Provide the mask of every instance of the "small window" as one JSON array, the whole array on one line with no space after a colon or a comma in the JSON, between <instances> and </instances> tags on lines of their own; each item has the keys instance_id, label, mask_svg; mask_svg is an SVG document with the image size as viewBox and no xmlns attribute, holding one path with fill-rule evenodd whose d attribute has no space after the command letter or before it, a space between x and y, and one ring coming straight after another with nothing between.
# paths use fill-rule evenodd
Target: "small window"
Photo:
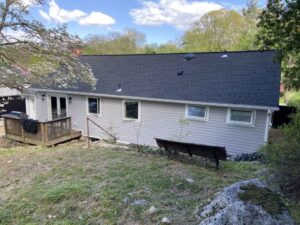
<instances>
[{"instance_id":1,"label":"small window","mask_svg":"<svg viewBox=\"0 0 300 225\"><path fill-rule=\"evenodd\" d=\"M230 109L228 121L230 123L247 124L251 125L254 124L254 111L248 110L244 110Z\"/></svg>"},{"instance_id":2,"label":"small window","mask_svg":"<svg viewBox=\"0 0 300 225\"><path fill-rule=\"evenodd\" d=\"M129 119L138 120L139 118L139 102L137 101L124 101L124 117L125 119Z\"/></svg>"},{"instance_id":3,"label":"small window","mask_svg":"<svg viewBox=\"0 0 300 225\"><path fill-rule=\"evenodd\" d=\"M186 111L186 117L189 118L202 119L206 119L207 115L207 107L203 106L200 106L188 105Z\"/></svg>"},{"instance_id":4,"label":"small window","mask_svg":"<svg viewBox=\"0 0 300 225\"><path fill-rule=\"evenodd\" d=\"M88 113L95 114L100 114L100 103L99 98L88 98Z\"/></svg>"}]
</instances>

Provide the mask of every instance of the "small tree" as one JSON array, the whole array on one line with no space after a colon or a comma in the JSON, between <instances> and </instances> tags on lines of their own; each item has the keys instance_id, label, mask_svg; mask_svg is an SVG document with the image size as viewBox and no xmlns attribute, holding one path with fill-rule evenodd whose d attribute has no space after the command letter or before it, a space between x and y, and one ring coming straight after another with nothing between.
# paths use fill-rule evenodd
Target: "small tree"
<instances>
[{"instance_id":1,"label":"small tree","mask_svg":"<svg viewBox=\"0 0 300 225\"><path fill-rule=\"evenodd\" d=\"M191 29L186 32L183 36L182 40L184 47L185 51L212 51L235 50L247 50L255 48L254 44L253 44L251 39L255 32L255 22L252 18L254 13L253 9L245 10L244 15L242 15L236 11L230 10L221 9L221 10L212 11L206 14L202 17L193 25Z\"/></svg>"},{"instance_id":2,"label":"small tree","mask_svg":"<svg viewBox=\"0 0 300 225\"><path fill-rule=\"evenodd\" d=\"M272 48L277 50L278 54L277 59L282 65L283 79L285 86L289 88L300 89L300 42L299 38L300 20L300 5L299 0L268 0L267 8L263 11L260 17L260 21L258 25L259 29L258 42L262 47L267 49Z\"/></svg>"},{"instance_id":3,"label":"small tree","mask_svg":"<svg viewBox=\"0 0 300 225\"><path fill-rule=\"evenodd\" d=\"M284 192L291 194L298 192L300 195L300 168L299 164L300 160L300 111L293 115L291 123L281 128L283 131L283 138L278 141L268 145L264 147L262 151L264 154L268 162L270 167L276 174L279 182Z\"/></svg>"},{"instance_id":4,"label":"small tree","mask_svg":"<svg viewBox=\"0 0 300 225\"><path fill-rule=\"evenodd\" d=\"M55 28L48 29L42 24L36 20L32 20L29 16L29 6L25 4L23 0L0 0L0 87L5 87L14 88L22 91L27 84L37 84L48 87L54 85L61 87L75 86L79 82L84 82L95 85L96 81L89 66L79 62L78 57L72 54L72 50L81 46L82 42L79 37L68 34L66 25L61 25ZM32 0L32 4L45 4L45 0Z\"/></svg>"}]
</instances>

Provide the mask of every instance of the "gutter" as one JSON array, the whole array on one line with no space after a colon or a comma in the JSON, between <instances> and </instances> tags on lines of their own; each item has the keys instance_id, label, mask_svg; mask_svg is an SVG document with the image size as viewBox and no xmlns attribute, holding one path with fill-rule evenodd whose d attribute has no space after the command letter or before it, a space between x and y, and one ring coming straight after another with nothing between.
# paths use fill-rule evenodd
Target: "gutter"
<instances>
[{"instance_id":1,"label":"gutter","mask_svg":"<svg viewBox=\"0 0 300 225\"><path fill-rule=\"evenodd\" d=\"M204 105L209 106L238 108L242 109L267 110L272 112L274 111L278 111L280 107L271 107L263 106L247 105L237 104L215 103L208 102L190 101L179 100L165 99L153 98L141 97L125 96L117 95L103 94L84 92L68 91L54 90L48 89L28 88L27 90L31 91L40 92L53 93L66 94L70 94L83 96L87 96L104 97L121 99L138 100L157 102L170 103L187 104Z\"/></svg>"}]
</instances>

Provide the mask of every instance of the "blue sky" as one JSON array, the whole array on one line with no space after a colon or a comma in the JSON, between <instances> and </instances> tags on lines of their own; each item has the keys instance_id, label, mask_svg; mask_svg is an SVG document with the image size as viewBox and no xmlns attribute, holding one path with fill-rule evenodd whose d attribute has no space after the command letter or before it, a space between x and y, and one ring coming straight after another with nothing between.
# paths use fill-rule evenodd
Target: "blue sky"
<instances>
[{"instance_id":1,"label":"blue sky","mask_svg":"<svg viewBox=\"0 0 300 225\"><path fill-rule=\"evenodd\" d=\"M31 5L31 0L22 0L30 5L30 10L33 17L49 27L55 26L60 23L68 23L68 28L70 33L77 34L83 38L90 34L104 34L110 31L121 31L127 28L133 28L146 34L148 43L161 43L174 40L180 36L194 21L201 17L204 13L221 8L236 9L240 9L246 5L246 0L233 0L229 1L221 0L209 0L205 1L197 0L78 0L74 1L68 0L50 0L48 5L42 7ZM259 4L262 8L265 4L266 0L260 0Z\"/></svg>"}]
</instances>

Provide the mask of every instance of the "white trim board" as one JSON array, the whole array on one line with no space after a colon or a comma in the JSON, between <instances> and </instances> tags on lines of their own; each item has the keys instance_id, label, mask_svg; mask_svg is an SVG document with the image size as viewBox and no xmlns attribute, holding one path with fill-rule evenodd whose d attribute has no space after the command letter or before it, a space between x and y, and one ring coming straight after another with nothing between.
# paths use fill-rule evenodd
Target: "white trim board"
<instances>
[{"instance_id":1,"label":"white trim board","mask_svg":"<svg viewBox=\"0 0 300 225\"><path fill-rule=\"evenodd\" d=\"M226 120L226 124L229 125L244 126L255 127L256 123L256 110L248 110L237 108L228 108L227 111ZM251 116L251 121L250 123L246 122L231 121L230 119L231 115L231 111L234 110L248 111L252 113Z\"/></svg>"},{"instance_id":2,"label":"white trim board","mask_svg":"<svg viewBox=\"0 0 300 225\"><path fill-rule=\"evenodd\" d=\"M189 101L181 100L163 99L155 98L139 97L127 96L104 94L92 93L86 92L66 91L58 90L44 89L30 88L28 89L34 91L38 92L59 93L71 94L85 96L91 96L104 97L122 99L140 100L147 101L159 102L172 103L186 104L203 105L209 106L226 107L234 108L247 109L267 110L274 111L278 111L279 107L258 106L252 105L229 104L225 103L215 103L207 102Z\"/></svg>"},{"instance_id":3,"label":"white trim board","mask_svg":"<svg viewBox=\"0 0 300 225\"><path fill-rule=\"evenodd\" d=\"M141 120L141 101L129 99L124 99L122 102L122 107L123 121L131 121L140 122ZM130 118L126 118L125 103L127 102L137 102L138 104L138 118L136 119Z\"/></svg>"},{"instance_id":4,"label":"white trim board","mask_svg":"<svg viewBox=\"0 0 300 225\"><path fill-rule=\"evenodd\" d=\"M186 104L185 107L185 119L189 120L202 121L208 121L209 119L209 106L200 105L196 105ZM203 117L199 117L189 116L188 113L188 107L191 106L197 106L205 108L205 116Z\"/></svg>"}]
</instances>

